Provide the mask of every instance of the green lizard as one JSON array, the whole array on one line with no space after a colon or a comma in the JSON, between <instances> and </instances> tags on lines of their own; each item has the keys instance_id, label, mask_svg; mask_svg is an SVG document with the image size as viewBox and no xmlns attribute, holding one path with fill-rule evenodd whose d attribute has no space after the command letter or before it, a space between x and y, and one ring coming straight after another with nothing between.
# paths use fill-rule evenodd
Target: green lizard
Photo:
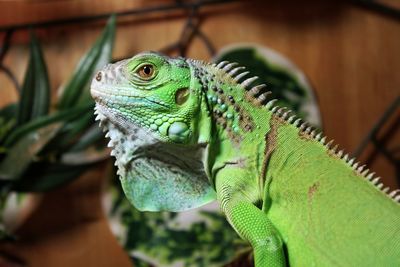
<instances>
[{"instance_id":1,"label":"green lizard","mask_svg":"<svg viewBox=\"0 0 400 267\"><path fill-rule=\"evenodd\" d=\"M97 119L107 132L122 184L126 196L139 210L156 211L181 211L197 207L216 199L231 225L243 239L247 240L253 247L255 266L400 266L400 196L397 191L389 192L369 170L361 166L318 133L287 110L276 106L263 85L249 86L257 77L245 78L248 73L234 63L222 62L218 64L210 64L195 60L180 58L171 58L152 52L137 54L132 58L108 65L94 77L91 87L91 93L96 102Z\"/></svg>"}]
</instances>

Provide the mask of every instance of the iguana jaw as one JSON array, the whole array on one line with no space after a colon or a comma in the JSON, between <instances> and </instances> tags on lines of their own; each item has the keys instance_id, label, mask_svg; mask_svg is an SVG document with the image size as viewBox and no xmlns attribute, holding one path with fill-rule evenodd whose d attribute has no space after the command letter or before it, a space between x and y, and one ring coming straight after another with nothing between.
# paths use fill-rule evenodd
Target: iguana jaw
<instances>
[{"instance_id":1,"label":"iguana jaw","mask_svg":"<svg viewBox=\"0 0 400 267\"><path fill-rule=\"evenodd\" d=\"M96 120L100 121L100 126L106 134L106 137L110 138L110 142L108 143L108 147L112 148L111 155L116 157L116 161L115 165L118 166L118 174L122 176L126 176L127 166L137 152L138 149L142 146L148 146L160 142L149 132L147 132L142 128L129 121L124 120L121 116L113 112L112 110L101 104L97 103L95 108Z\"/></svg>"},{"instance_id":2,"label":"iguana jaw","mask_svg":"<svg viewBox=\"0 0 400 267\"><path fill-rule=\"evenodd\" d=\"M130 168L129 163L136 159L144 157L150 157L163 159L170 164L179 166L188 169L192 168L192 172L197 173L204 173L203 162L204 152L207 148L207 144L202 144L187 146L182 146L166 143L158 138L150 131L132 122L124 120L120 115L114 113L110 110L100 104L96 104L95 110L96 120L99 120L106 137L110 138L110 142L108 143L108 147L112 148L111 155L116 157L116 162L121 176L125 177L127 172ZM188 155L186 151L191 152Z\"/></svg>"}]
</instances>

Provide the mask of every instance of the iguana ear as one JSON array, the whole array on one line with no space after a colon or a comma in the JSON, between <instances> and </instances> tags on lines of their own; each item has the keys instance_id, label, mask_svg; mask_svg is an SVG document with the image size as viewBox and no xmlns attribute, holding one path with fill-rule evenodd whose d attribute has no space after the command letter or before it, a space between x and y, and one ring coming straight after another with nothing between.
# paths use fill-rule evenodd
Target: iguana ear
<instances>
[{"instance_id":1,"label":"iguana ear","mask_svg":"<svg viewBox=\"0 0 400 267\"><path fill-rule=\"evenodd\" d=\"M130 169L126 171L126 177L121 178L122 186L125 193L130 202L138 209L142 211L182 211L192 209L203 205L216 199L216 194L204 173L198 172L159 160L156 158L144 157L133 160L130 165Z\"/></svg>"}]
</instances>

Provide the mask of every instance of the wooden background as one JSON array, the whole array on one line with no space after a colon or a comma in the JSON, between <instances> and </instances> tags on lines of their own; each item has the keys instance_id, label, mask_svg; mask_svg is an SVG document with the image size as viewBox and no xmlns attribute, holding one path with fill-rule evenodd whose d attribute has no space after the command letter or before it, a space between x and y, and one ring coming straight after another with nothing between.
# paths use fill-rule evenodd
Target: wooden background
<instances>
[{"instance_id":1,"label":"wooden background","mask_svg":"<svg viewBox=\"0 0 400 267\"><path fill-rule=\"evenodd\" d=\"M251 42L267 46L280 52L294 61L306 74L315 88L317 94L326 135L333 139L349 152L353 151L392 101L400 95L400 21L344 2L332 1L299 1L272 1L243 1L241 2L202 9L201 16L202 21L201 30L206 34L217 49L238 42ZM98 1L92 0L46 1L22 1L0 2L0 26L102 13L169 3L171 1ZM41 29L37 30L48 64L52 88L56 91L63 81L67 79L83 53L88 49L99 34L104 23L84 23L86 24ZM176 41L179 37L185 21L185 12L174 12L167 15L161 13L149 16L138 16L119 20L114 53L115 58L127 57L144 50L158 50ZM14 35L12 46L5 59L5 64L13 70L21 82L27 63L27 45L28 35L26 31L19 31ZM383 177L384 182L393 188L397 187L394 170L382 156L376 156L374 149L370 146L360 159L364 163L369 158L371 169ZM0 72L0 105L14 100L16 95L11 83ZM201 40L194 39L187 56L203 59L210 58ZM387 142L389 147L399 146L400 140L397 129L396 135ZM108 266L100 256L93 255L92 262L99 262L100 266ZM86 266L84 257L77 256L74 266ZM34 266L44 266L39 259L27 260ZM392 119L392 124L399 122L400 115L398 112ZM21 257L29 257L33 255L21 252ZM101 250L107 253L107 245Z\"/></svg>"}]
</instances>

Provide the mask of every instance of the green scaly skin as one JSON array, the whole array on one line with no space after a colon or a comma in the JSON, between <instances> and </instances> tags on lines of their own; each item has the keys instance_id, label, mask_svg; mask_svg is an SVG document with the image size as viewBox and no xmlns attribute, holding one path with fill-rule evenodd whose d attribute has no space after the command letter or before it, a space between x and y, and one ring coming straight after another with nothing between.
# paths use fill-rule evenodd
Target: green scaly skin
<instances>
[{"instance_id":1,"label":"green scaly skin","mask_svg":"<svg viewBox=\"0 0 400 267\"><path fill-rule=\"evenodd\" d=\"M130 201L140 210L156 211L160 210L179 211L198 207L217 198L226 217L238 234L253 246L256 266L396 266L400 266L400 208L397 202L400 198L395 191L388 194L375 177L344 154L331 146L325 139L283 108L275 107L265 91L264 85L249 87L255 78L246 78L247 73L233 63L222 62L217 65L183 58L170 58L156 53L146 52L129 59L107 66L93 78L91 93L97 104L96 111L101 124L107 132L125 193ZM285 259L284 248L287 252Z\"/></svg>"}]
</instances>

